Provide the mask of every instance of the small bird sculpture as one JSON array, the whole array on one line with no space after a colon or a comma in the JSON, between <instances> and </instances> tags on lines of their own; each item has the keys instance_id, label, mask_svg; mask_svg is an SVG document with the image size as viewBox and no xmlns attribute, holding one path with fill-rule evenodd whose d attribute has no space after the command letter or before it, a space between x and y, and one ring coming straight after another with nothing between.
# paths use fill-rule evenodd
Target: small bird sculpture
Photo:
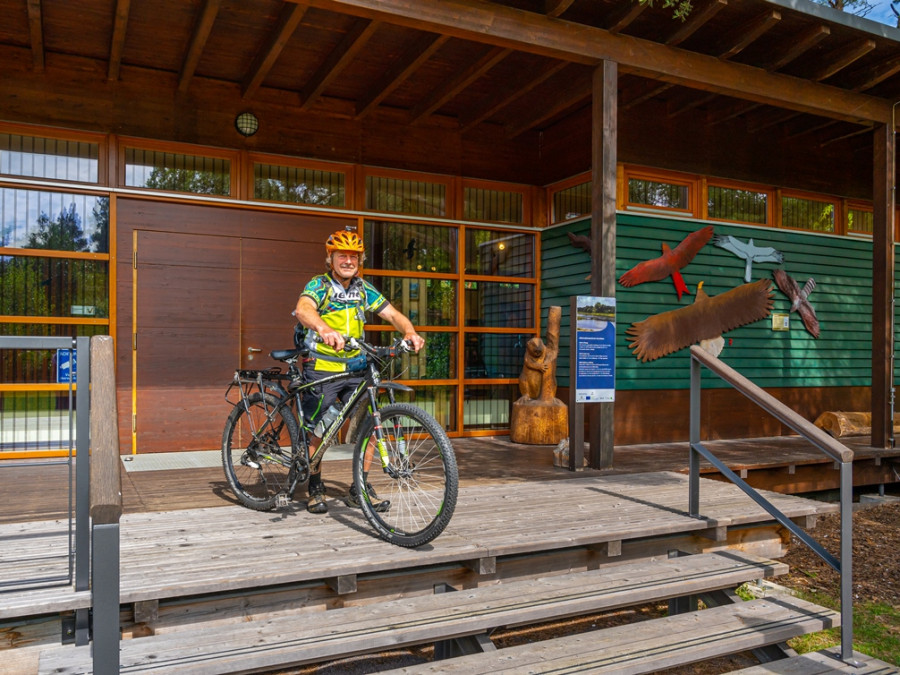
<instances>
[{"instance_id":1,"label":"small bird sculpture","mask_svg":"<svg viewBox=\"0 0 900 675\"><path fill-rule=\"evenodd\" d=\"M806 329L814 338L818 338L820 334L820 326L814 309L807 298L816 287L814 278L809 278L801 290L796 281L782 269L775 269L774 278L779 288L791 301L790 312L798 312Z\"/></svg>"},{"instance_id":2,"label":"small bird sculpture","mask_svg":"<svg viewBox=\"0 0 900 675\"><path fill-rule=\"evenodd\" d=\"M720 352L724 343L722 333L767 317L773 307L773 296L770 279L763 279L751 284L745 284L715 296L709 296L702 289L702 281L698 286L693 304L658 314L633 324L626 330L626 337L633 354L642 362L651 361L697 343L715 355Z\"/></svg>"},{"instance_id":3,"label":"small bird sculpture","mask_svg":"<svg viewBox=\"0 0 900 675\"><path fill-rule=\"evenodd\" d=\"M644 282L662 280L671 275L679 300L683 293L690 293L679 270L689 263L710 239L713 234L713 226L707 226L687 235L675 249L671 249L666 243L662 243L662 253L660 257L639 263L621 276L618 281L622 286L631 287Z\"/></svg>"},{"instance_id":4,"label":"small bird sculpture","mask_svg":"<svg viewBox=\"0 0 900 675\"><path fill-rule=\"evenodd\" d=\"M773 262L780 264L783 262L783 253L771 247L759 247L754 244L754 240L751 237L747 243L729 235L717 235L711 240L714 245L729 251L738 257L745 260L745 267L744 282L751 283L752 263Z\"/></svg>"},{"instance_id":5,"label":"small bird sculpture","mask_svg":"<svg viewBox=\"0 0 900 675\"><path fill-rule=\"evenodd\" d=\"M579 248L585 251L589 254L591 254L591 240L589 236L581 235L576 235L569 231L567 234L572 246Z\"/></svg>"},{"instance_id":6,"label":"small bird sculpture","mask_svg":"<svg viewBox=\"0 0 900 675\"><path fill-rule=\"evenodd\" d=\"M417 243L415 237L409 241L406 249L405 250L407 259L412 259L416 251L416 247Z\"/></svg>"}]
</instances>

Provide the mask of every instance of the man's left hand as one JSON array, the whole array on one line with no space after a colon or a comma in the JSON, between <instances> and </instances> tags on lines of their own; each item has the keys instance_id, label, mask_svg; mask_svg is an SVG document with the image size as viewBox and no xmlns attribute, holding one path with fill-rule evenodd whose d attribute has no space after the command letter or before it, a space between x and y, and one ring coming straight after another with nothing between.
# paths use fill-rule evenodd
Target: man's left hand
<instances>
[{"instance_id":1,"label":"man's left hand","mask_svg":"<svg viewBox=\"0 0 900 675\"><path fill-rule=\"evenodd\" d=\"M404 340L408 341L412 346L414 352L418 352L424 346L425 342L423 338L419 334L412 332L408 333L404 336Z\"/></svg>"}]
</instances>

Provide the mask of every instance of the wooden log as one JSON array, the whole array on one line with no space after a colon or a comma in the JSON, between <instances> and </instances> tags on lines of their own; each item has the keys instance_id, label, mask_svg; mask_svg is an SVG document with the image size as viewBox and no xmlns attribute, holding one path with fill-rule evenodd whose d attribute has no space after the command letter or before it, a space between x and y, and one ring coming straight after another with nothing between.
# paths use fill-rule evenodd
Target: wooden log
<instances>
[{"instance_id":1,"label":"wooden log","mask_svg":"<svg viewBox=\"0 0 900 675\"><path fill-rule=\"evenodd\" d=\"M549 401L522 397L513 403L510 427L510 440L516 443L531 444L556 444L568 436L568 408L561 400L555 398Z\"/></svg>"}]
</instances>

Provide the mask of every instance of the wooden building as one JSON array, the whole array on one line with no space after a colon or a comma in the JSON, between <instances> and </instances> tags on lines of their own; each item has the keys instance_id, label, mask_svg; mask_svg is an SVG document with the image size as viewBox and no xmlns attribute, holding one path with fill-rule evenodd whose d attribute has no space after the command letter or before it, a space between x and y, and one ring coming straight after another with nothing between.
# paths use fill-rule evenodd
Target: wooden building
<instances>
[{"instance_id":1,"label":"wooden building","mask_svg":"<svg viewBox=\"0 0 900 675\"><path fill-rule=\"evenodd\" d=\"M675 298L668 281L625 289L615 283L620 273L703 226L783 250L786 269L801 282L813 275L823 335L813 341L796 318L787 334L762 321L729 334L724 358L810 418L828 409L872 409L874 446L892 441L895 111L900 95L900 31L801 0L700 0L683 23L665 9L628 0L105 0L0 0L0 272L0 330L5 334L113 334L117 342L121 446L131 453L216 448L227 409L222 394L234 368L268 364L264 352L290 345L293 306L304 282L323 267L325 235L342 227L358 228L368 244L367 275L421 328L429 347L406 364L404 376L454 436L504 432L526 341L541 330L547 307L579 294L618 296L618 400L590 412L592 435L604 445L683 439L687 436L687 361L682 352L645 365L630 355L623 333L629 323L693 300ZM706 434L726 438L781 433L722 389L707 395ZM23 406L21 382L49 401L57 394L49 362L24 366L5 354L2 399L4 411ZM691 287L704 280L713 295L741 283L744 262L708 245L684 272ZM567 233L591 236L592 255L571 246ZM565 349L560 369L561 399L569 382ZM756 265L752 278L771 278L773 265ZM787 313L787 300L776 292L776 312ZM387 327L375 323L370 334L383 340Z\"/></svg>"}]
</instances>

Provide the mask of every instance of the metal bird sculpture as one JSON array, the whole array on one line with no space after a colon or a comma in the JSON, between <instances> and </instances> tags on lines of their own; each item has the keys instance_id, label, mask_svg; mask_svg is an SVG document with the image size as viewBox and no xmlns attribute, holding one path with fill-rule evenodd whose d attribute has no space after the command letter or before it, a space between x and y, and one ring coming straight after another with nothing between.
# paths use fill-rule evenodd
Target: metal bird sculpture
<instances>
[{"instance_id":1,"label":"metal bird sculpture","mask_svg":"<svg viewBox=\"0 0 900 675\"><path fill-rule=\"evenodd\" d=\"M763 279L751 284L745 284L715 296L709 296L702 289L702 281L698 286L693 304L658 314L633 324L625 332L633 354L642 362L651 361L699 342L714 341L721 343L718 339L722 333L767 317L772 309L774 293L771 293L771 280Z\"/></svg>"},{"instance_id":2,"label":"metal bird sculpture","mask_svg":"<svg viewBox=\"0 0 900 675\"><path fill-rule=\"evenodd\" d=\"M589 236L581 235L576 235L569 231L567 234L572 246L579 248L585 251L590 255L591 253L591 240Z\"/></svg>"},{"instance_id":3,"label":"metal bird sculpture","mask_svg":"<svg viewBox=\"0 0 900 675\"><path fill-rule=\"evenodd\" d=\"M814 338L818 338L820 334L820 326L814 309L807 299L816 286L814 278L809 278L801 290L796 281L781 269L775 269L774 276L777 286L791 301L790 312L798 312L806 329Z\"/></svg>"},{"instance_id":4,"label":"metal bird sculpture","mask_svg":"<svg viewBox=\"0 0 900 675\"><path fill-rule=\"evenodd\" d=\"M783 254L779 251L772 247L759 247L754 244L754 240L751 237L747 243L729 235L717 235L711 240L714 245L729 251L738 257L745 260L745 268L744 281L748 284L751 280L752 264L766 262L783 263Z\"/></svg>"},{"instance_id":5,"label":"metal bird sculpture","mask_svg":"<svg viewBox=\"0 0 900 675\"><path fill-rule=\"evenodd\" d=\"M622 286L630 287L644 282L662 280L671 275L680 301L683 293L690 293L679 270L688 264L711 238L713 234L713 226L707 226L687 235L675 249L671 249L666 243L662 243L662 255L657 258L639 263L621 276L618 281Z\"/></svg>"}]
</instances>

